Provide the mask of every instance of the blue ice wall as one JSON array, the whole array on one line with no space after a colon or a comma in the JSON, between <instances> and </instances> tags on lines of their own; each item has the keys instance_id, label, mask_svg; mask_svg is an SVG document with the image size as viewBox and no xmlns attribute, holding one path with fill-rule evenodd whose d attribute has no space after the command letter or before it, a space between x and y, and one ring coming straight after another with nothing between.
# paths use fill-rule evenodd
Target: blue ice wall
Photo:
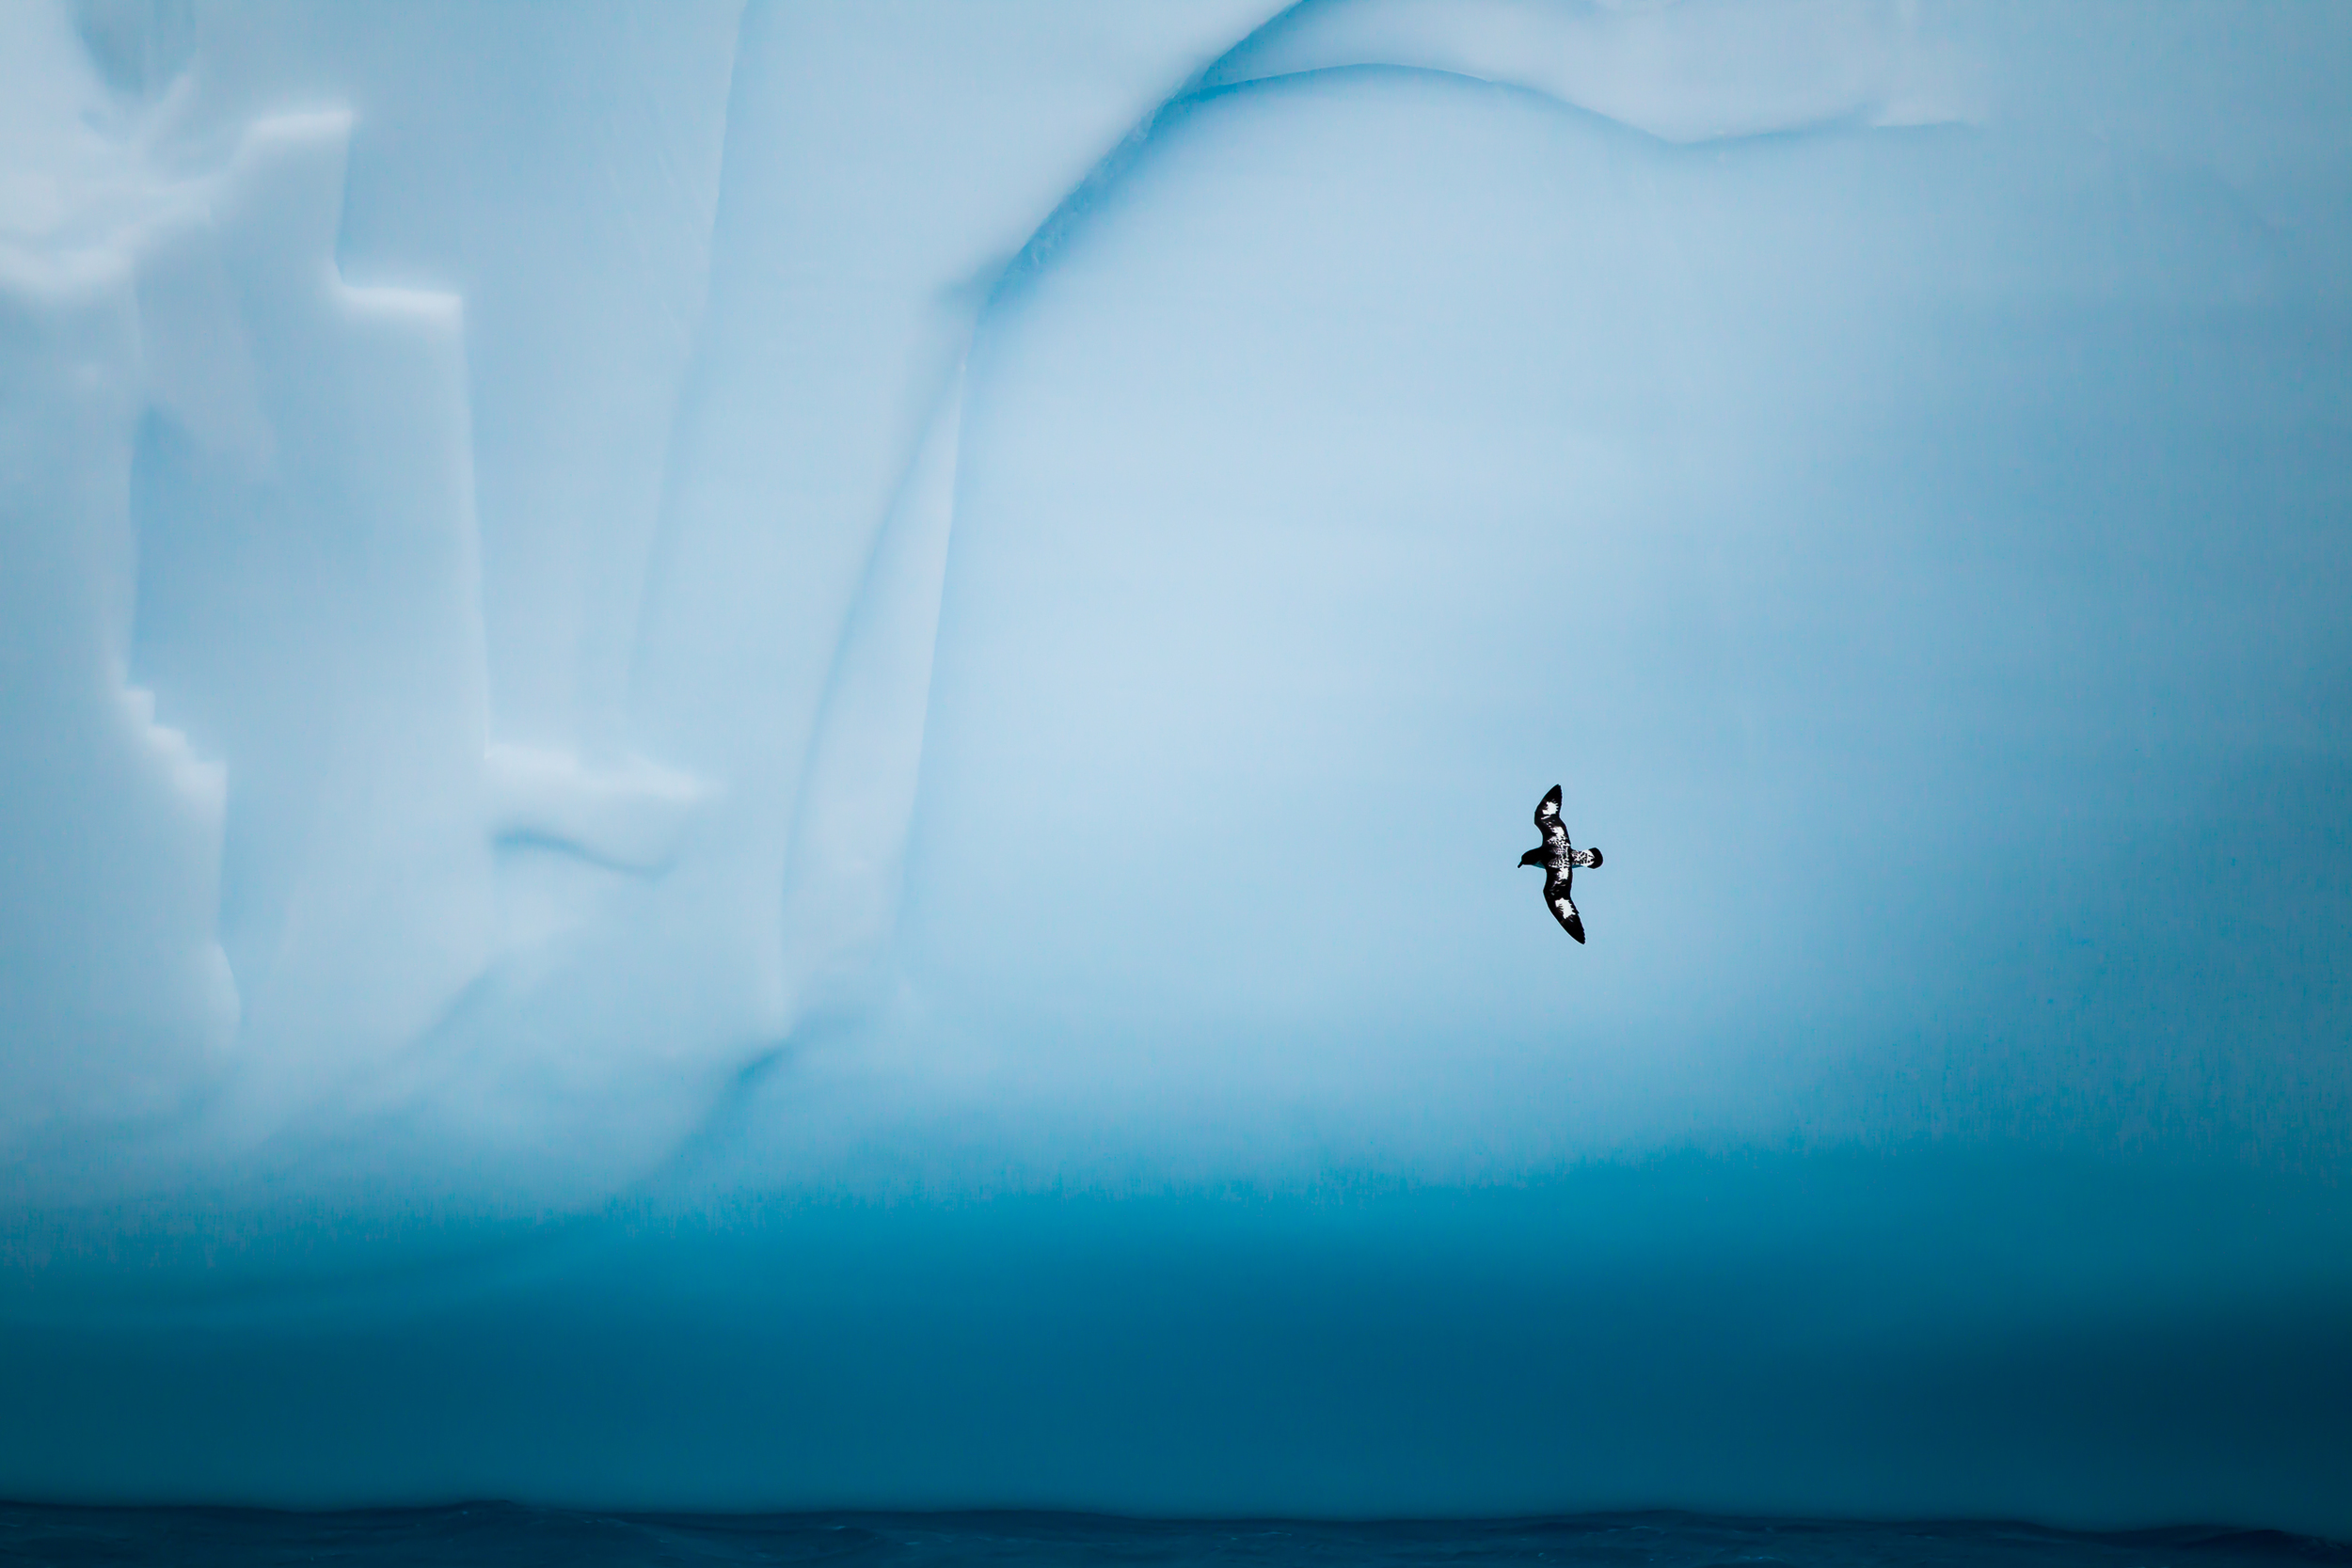
<instances>
[{"instance_id":1,"label":"blue ice wall","mask_svg":"<svg viewBox=\"0 0 2352 1568\"><path fill-rule=\"evenodd\" d=\"M23 4L0 11L0 1493L315 1502L495 1495L662 1505L1030 1503L1184 1510L1451 1511L1629 1505L2240 1521L2347 1532L2347 958L2352 394L2350 27L2327 8L1345 1L1157 8ZM1551 783L1608 864L1577 881L1592 942L1569 945L1515 863Z\"/></svg>"}]
</instances>

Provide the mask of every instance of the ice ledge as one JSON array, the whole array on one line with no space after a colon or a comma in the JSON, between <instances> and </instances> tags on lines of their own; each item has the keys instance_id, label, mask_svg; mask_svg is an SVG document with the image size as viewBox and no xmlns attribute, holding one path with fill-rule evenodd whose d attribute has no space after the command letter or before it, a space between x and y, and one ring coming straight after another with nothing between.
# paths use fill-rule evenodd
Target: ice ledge
<instances>
[{"instance_id":1,"label":"ice ledge","mask_svg":"<svg viewBox=\"0 0 2352 1568\"><path fill-rule=\"evenodd\" d=\"M659 874L675 862L695 810L712 792L695 777L640 757L595 767L569 752L501 742L488 747L485 762L492 834L502 847L532 844L561 848L610 868L644 875Z\"/></svg>"}]
</instances>

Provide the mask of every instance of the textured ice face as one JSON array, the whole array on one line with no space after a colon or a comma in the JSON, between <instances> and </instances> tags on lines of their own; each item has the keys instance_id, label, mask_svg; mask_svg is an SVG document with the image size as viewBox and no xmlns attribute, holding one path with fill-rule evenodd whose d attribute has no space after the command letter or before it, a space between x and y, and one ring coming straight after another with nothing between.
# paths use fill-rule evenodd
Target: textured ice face
<instances>
[{"instance_id":1,"label":"textured ice face","mask_svg":"<svg viewBox=\"0 0 2352 1568\"><path fill-rule=\"evenodd\" d=\"M418 1106L462 1143L540 1145L551 1113L575 1139L591 1190L660 1154L743 1060L772 1050L836 969L869 970L889 929L914 779L954 471L958 367L992 279L1094 164L1258 15L1216 6L1110 24L1068 6L981 19L875 9L858 22L715 5L665 15L311 10L19 9L20 66L9 225L33 332L85 295L116 330L107 427L19 465L31 483L97 493L111 515L74 517L38 495L17 515L103 558L68 585L20 575L22 592L55 602L60 586L113 596L56 626L93 641L85 686L144 680L211 766L177 854L193 879L166 941L193 952L213 1001L133 1002L171 1021L144 1050L186 1037L143 1093L198 1117L197 1147L229 1150L275 1134L339 1136L349 1117ZM66 1069L83 980L62 954L26 962L20 1131L77 1107L133 1098L98 1060ZM67 867L18 907L73 944L118 949L92 871ZM34 337L23 349L28 373L88 374ZM113 836L100 796L61 807L94 838ZM30 839L56 832L29 800L13 822ZM182 960L147 956L130 967L159 978Z\"/></svg>"},{"instance_id":2,"label":"textured ice face","mask_svg":"<svg viewBox=\"0 0 2352 1568\"><path fill-rule=\"evenodd\" d=\"M775 1064L762 1097L845 1069L865 1085L839 1119L883 1131L984 1103L1130 1129L1147 1163L1261 1115L1391 1148L1391 1103L1448 1107L1408 1157L1445 1165L1465 1138L1512 1165L1711 1127L1740 1136L1807 1123L1896 1135L1928 1124L2329 1148L2345 1085L2312 1053L2334 1005L2265 964L2289 1022L2239 1053L2248 1020L2200 981L2151 1019L2072 955L2226 951L2249 921L2324 919L2284 882L2217 889L2198 933L2115 879L2252 791L2296 843L2340 746L2326 411L2335 391L2338 125L2306 87L2332 24L2255 16L2218 57L2073 9L2034 33L2005 14L1857 4L1611 8L1394 3L1260 8L676 12L17 8L6 197L20 672L8 831L39 852L12 900L10 1138L140 1117L182 1154L329 1140L383 1119L578 1195L658 1163L747 1064ZM1632 841L1643 874L1611 882L1610 961L1536 985L1550 932L1483 868L1531 780L1565 771L1586 831ZM2181 81L2217 106L2209 121L2150 106ZM2060 1034L2029 991L2090 995ZM2121 62L2096 83L2067 75L2090 41ZM1887 1100L1923 1070L1946 1075L1931 1103ZM70 1191L87 1164L36 1159Z\"/></svg>"}]
</instances>

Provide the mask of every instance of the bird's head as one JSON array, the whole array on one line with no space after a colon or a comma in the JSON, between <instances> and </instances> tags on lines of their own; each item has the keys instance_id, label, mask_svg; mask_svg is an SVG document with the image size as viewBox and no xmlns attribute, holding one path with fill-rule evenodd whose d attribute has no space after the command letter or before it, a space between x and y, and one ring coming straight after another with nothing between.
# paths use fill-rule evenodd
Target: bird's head
<instances>
[{"instance_id":1,"label":"bird's head","mask_svg":"<svg viewBox=\"0 0 2352 1568\"><path fill-rule=\"evenodd\" d=\"M1592 847L1590 850L1591 860L1590 864L1592 868L1597 868L1603 864L1602 851L1597 847Z\"/></svg>"},{"instance_id":2,"label":"bird's head","mask_svg":"<svg viewBox=\"0 0 2352 1568\"><path fill-rule=\"evenodd\" d=\"M1545 849L1540 846L1524 852L1518 863L1519 866L1539 865L1544 864Z\"/></svg>"}]
</instances>

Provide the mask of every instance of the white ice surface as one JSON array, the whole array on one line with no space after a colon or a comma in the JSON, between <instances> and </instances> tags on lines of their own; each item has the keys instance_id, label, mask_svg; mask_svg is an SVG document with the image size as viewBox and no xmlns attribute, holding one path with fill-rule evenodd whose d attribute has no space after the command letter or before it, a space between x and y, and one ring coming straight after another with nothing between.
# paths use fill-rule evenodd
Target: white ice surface
<instances>
[{"instance_id":1,"label":"white ice surface","mask_svg":"<svg viewBox=\"0 0 2352 1568\"><path fill-rule=\"evenodd\" d=\"M2347 1090L2328 998L2325 893L2215 889L2201 927L2108 891L2249 789L2293 843L2344 751L2329 414L2341 390L2344 27L2289 8L2147 23L2116 7L1464 3L748 7L20 4L0 8L0 290L8 657L1 1130L29 1192L68 1196L247 1166L468 1189L479 1201L583 1201L661 1164L728 1095L749 1102L758 1170L968 1159L990 1170L1309 1168L1327 1157L1485 1173L1692 1137L1978 1135L2251 1148L2289 1162L2335 1146ZM1580 841L1605 845L1576 969L1513 860L1534 797L1559 781ZM2255 927L2302 933L2264 1002L2220 960L2166 958L2189 926L2211 955ZM2191 989L2162 1006L2063 967L2083 944Z\"/></svg>"}]
</instances>

